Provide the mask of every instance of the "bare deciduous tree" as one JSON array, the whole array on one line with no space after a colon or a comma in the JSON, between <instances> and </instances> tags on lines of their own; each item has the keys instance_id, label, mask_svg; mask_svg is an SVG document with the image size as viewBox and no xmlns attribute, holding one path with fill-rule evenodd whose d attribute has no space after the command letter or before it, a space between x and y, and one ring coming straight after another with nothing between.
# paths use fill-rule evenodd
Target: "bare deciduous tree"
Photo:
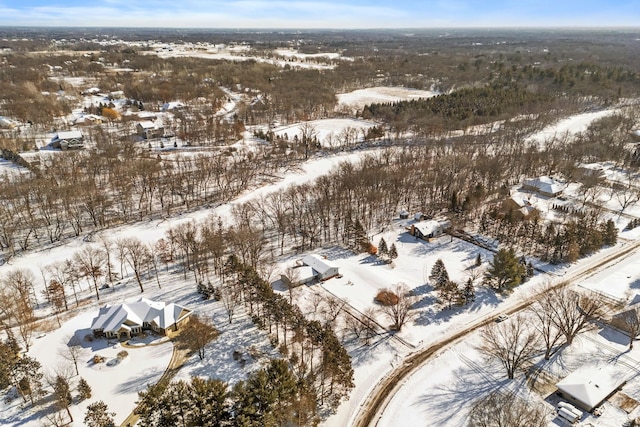
<instances>
[{"instance_id":1,"label":"bare deciduous tree","mask_svg":"<svg viewBox=\"0 0 640 427\"><path fill-rule=\"evenodd\" d=\"M404 283L397 283L392 289L393 294L397 297L397 302L380 305L380 311L393 322L392 328L400 332L402 327L410 317L410 312L411 308L415 302L416 298Z\"/></svg>"},{"instance_id":2,"label":"bare deciduous tree","mask_svg":"<svg viewBox=\"0 0 640 427\"><path fill-rule=\"evenodd\" d=\"M66 346L59 352L60 356L74 365L76 375L79 375L78 366L78 362L84 351L81 345L81 341L76 335L66 337L64 341Z\"/></svg>"},{"instance_id":3,"label":"bare deciduous tree","mask_svg":"<svg viewBox=\"0 0 640 427\"><path fill-rule=\"evenodd\" d=\"M87 278L91 278L94 288L97 300L100 299L98 288L98 278L103 275L103 269L106 261L106 257L104 251L88 245L74 254L74 262L80 275Z\"/></svg>"},{"instance_id":4,"label":"bare deciduous tree","mask_svg":"<svg viewBox=\"0 0 640 427\"><path fill-rule=\"evenodd\" d=\"M472 427L546 427L548 423L547 417L550 413L542 406L531 403L511 394L496 391L474 402L469 415L469 425Z\"/></svg>"},{"instance_id":5,"label":"bare deciduous tree","mask_svg":"<svg viewBox=\"0 0 640 427\"><path fill-rule=\"evenodd\" d=\"M537 331L530 326L530 322L522 315L520 315L501 323L487 326L481 332L483 341L479 348L480 351L491 358L496 359L503 365L507 372L508 379L513 379L516 371L522 368L524 364L532 358L538 349L539 339L539 335Z\"/></svg>"},{"instance_id":6,"label":"bare deciduous tree","mask_svg":"<svg viewBox=\"0 0 640 427\"><path fill-rule=\"evenodd\" d=\"M179 337L179 342L182 348L185 348L191 351L197 351L201 361L205 356L205 348L208 343L216 337L218 336L218 332L208 319L202 319L197 316L192 315L189 322L181 331Z\"/></svg>"}]
</instances>

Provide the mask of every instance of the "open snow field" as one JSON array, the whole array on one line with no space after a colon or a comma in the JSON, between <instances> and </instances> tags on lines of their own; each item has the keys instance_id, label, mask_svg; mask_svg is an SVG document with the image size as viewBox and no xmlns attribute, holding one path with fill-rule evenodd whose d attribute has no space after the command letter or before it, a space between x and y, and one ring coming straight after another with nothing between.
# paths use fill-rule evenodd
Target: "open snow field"
<instances>
[{"instance_id":1,"label":"open snow field","mask_svg":"<svg viewBox=\"0 0 640 427\"><path fill-rule=\"evenodd\" d=\"M437 92L401 87L374 87L361 89L346 93L337 94L338 100L338 106L335 108L348 108L355 111L361 111L364 106L374 103L398 102L398 101L432 97L437 95Z\"/></svg>"},{"instance_id":2,"label":"open snow field","mask_svg":"<svg viewBox=\"0 0 640 427\"><path fill-rule=\"evenodd\" d=\"M312 126L315 131L315 135L322 146L328 148L345 145L352 145L358 142L362 142L364 138L364 133L370 128L377 124L370 121L355 119L321 119L312 121L298 123L291 125L281 126L273 130L275 134L284 137L286 133L289 141L293 141L295 135L301 139L303 126Z\"/></svg>"}]
</instances>

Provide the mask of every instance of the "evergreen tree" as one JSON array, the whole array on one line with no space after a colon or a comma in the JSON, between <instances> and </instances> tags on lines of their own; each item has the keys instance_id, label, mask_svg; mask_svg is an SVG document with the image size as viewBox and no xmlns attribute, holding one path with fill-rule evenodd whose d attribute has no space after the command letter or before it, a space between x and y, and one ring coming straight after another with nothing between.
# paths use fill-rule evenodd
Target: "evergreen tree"
<instances>
[{"instance_id":1,"label":"evergreen tree","mask_svg":"<svg viewBox=\"0 0 640 427\"><path fill-rule=\"evenodd\" d=\"M475 289L473 284L473 280L470 278L468 278L462 291L462 295L465 304L475 301Z\"/></svg>"},{"instance_id":2,"label":"evergreen tree","mask_svg":"<svg viewBox=\"0 0 640 427\"><path fill-rule=\"evenodd\" d=\"M92 394L92 390L88 383L85 379L81 377L78 383L77 388L77 392L78 390L80 400L84 400L90 398Z\"/></svg>"},{"instance_id":3,"label":"evergreen tree","mask_svg":"<svg viewBox=\"0 0 640 427\"><path fill-rule=\"evenodd\" d=\"M480 253L478 253L475 260L475 264L476 266L480 266L482 263L482 258Z\"/></svg>"},{"instance_id":4,"label":"evergreen tree","mask_svg":"<svg viewBox=\"0 0 640 427\"><path fill-rule=\"evenodd\" d=\"M603 236L603 245L608 246L614 246L617 242L617 233L618 231L613 220L609 219L606 223L603 224L603 228L602 232Z\"/></svg>"},{"instance_id":5,"label":"evergreen tree","mask_svg":"<svg viewBox=\"0 0 640 427\"><path fill-rule=\"evenodd\" d=\"M113 418L116 414L113 412L109 412L106 404L102 401L98 401L88 406L86 411L84 420L84 424L89 427L115 427L115 423Z\"/></svg>"},{"instance_id":6,"label":"evergreen tree","mask_svg":"<svg viewBox=\"0 0 640 427\"><path fill-rule=\"evenodd\" d=\"M392 259L392 260L397 258L398 257L398 253L394 242L392 244L389 250L389 258Z\"/></svg>"},{"instance_id":7,"label":"evergreen tree","mask_svg":"<svg viewBox=\"0 0 640 427\"><path fill-rule=\"evenodd\" d=\"M439 290L447 285L449 281L449 276L443 261L439 258L434 264L430 273L429 278L435 290Z\"/></svg>"},{"instance_id":8,"label":"evergreen tree","mask_svg":"<svg viewBox=\"0 0 640 427\"><path fill-rule=\"evenodd\" d=\"M485 277L485 282L497 291L501 292L512 289L520 284L525 273L526 269L519 261L511 247L509 250L501 249L496 253L487 270Z\"/></svg>"},{"instance_id":9,"label":"evergreen tree","mask_svg":"<svg viewBox=\"0 0 640 427\"><path fill-rule=\"evenodd\" d=\"M385 240L383 237L381 237L378 246L378 252L380 256L384 256L383 257L388 255L389 249Z\"/></svg>"},{"instance_id":10,"label":"evergreen tree","mask_svg":"<svg viewBox=\"0 0 640 427\"><path fill-rule=\"evenodd\" d=\"M443 304L447 306L447 309L451 309L453 302L459 300L461 293L458 285L456 282L448 280L447 282L443 284L438 287L438 295L440 300Z\"/></svg>"},{"instance_id":11,"label":"evergreen tree","mask_svg":"<svg viewBox=\"0 0 640 427\"><path fill-rule=\"evenodd\" d=\"M212 427L227 423L231 418L230 409L227 402L228 392L226 383L216 379L210 379L206 380L198 377L191 378L191 397L193 400L193 412L191 420L193 426Z\"/></svg>"},{"instance_id":12,"label":"evergreen tree","mask_svg":"<svg viewBox=\"0 0 640 427\"><path fill-rule=\"evenodd\" d=\"M43 388L42 383L43 375L41 371L41 365L37 360L26 355L20 357L14 367L12 375L15 379L19 393L22 395L24 400L28 397L32 405L43 393Z\"/></svg>"},{"instance_id":13,"label":"evergreen tree","mask_svg":"<svg viewBox=\"0 0 640 427\"><path fill-rule=\"evenodd\" d=\"M528 278L529 278L533 277L535 272L533 264L530 262L529 262L526 267L526 274Z\"/></svg>"},{"instance_id":14,"label":"evergreen tree","mask_svg":"<svg viewBox=\"0 0 640 427\"><path fill-rule=\"evenodd\" d=\"M66 411L71 422L73 422L73 417L70 410L70 406L72 402L72 398L68 381L61 375L57 375L52 386L53 386L54 394L56 401L57 406L62 410L66 410Z\"/></svg>"}]
</instances>

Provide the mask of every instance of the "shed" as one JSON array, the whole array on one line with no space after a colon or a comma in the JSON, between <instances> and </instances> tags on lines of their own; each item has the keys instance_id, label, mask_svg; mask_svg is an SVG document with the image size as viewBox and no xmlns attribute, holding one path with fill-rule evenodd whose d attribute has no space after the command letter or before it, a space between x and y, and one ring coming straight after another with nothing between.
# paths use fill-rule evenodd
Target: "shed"
<instances>
[{"instance_id":1,"label":"shed","mask_svg":"<svg viewBox=\"0 0 640 427\"><path fill-rule=\"evenodd\" d=\"M339 267L335 264L328 260L316 254L312 254L305 256L302 260L305 265L311 267L317 273L316 277L320 280L325 280L338 275L339 273Z\"/></svg>"},{"instance_id":2,"label":"shed","mask_svg":"<svg viewBox=\"0 0 640 427\"><path fill-rule=\"evenodd\" d=\"M399 218L402 219L408 219L409 215L409 212L405 210L403 210L399 212Z\"/></svg>"},{"instance_id":3,"label":"shed","mask_svg":"<svg viewBox=\"0 0 640 427\"><path fill-rule=\"evenodd\" d=\"M576 406L590 412L611 396L625 384L626 380L624 372L619 368L613 365L604 365L602 366L593 366L580 369L572 373L556 384L558 394L565 399Z\"/></svg>"}]
</instances>

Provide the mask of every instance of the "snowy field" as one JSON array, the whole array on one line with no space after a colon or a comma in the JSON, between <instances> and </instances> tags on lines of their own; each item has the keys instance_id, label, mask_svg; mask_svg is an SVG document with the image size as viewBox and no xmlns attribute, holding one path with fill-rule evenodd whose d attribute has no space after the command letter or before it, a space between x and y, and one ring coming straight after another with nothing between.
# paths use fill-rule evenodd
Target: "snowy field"
<instances>
[{"instance_id":1,"label":"snowy field","mask_svg":"<svg viewBox=\"0 0 640 427\"><path fill-rule=\"evenodd\" d=\"M606 117L616 112L618 108L610 108L597 111L584 113L571 116L561 120L547 127L526 139L525 142L537 144L541 146L555 139L560 139L566 137L571 137L581 132L585 131L592 122L601 118Z\"/></svg>"},{"instance_id":2,"label":"snowy field","mask_svg":"<svg viewBox=\"0 0 640 427\"><path fill-rule=\"evenodd\" d=\"M355 119L321 119L312 121L298 123L291 125L286 125L273 129L274 133L282 137L287 136L289 141L293 141L295 135L301 139L303 126L312 126L315 130L315 135L322 146L328 148L346 145L351 145L364 140L364 133L370 128L377 124L370 121Z\"/></svg>"},{"instance_id":3,"label":"snowy field","mask_svg":"<svg viewBox=\"0 0 640 427\"><path fill-rule=\"evenodd\" d=\"M346 93L337 94L338 100L338 104L337 109L346 108L355 111L361 111L364 106L374 103L396 102L404 100L411 100L436 96L437 92L400 87L373 87L371 88L361 89Z\"/></svg>"}]
</instances>

